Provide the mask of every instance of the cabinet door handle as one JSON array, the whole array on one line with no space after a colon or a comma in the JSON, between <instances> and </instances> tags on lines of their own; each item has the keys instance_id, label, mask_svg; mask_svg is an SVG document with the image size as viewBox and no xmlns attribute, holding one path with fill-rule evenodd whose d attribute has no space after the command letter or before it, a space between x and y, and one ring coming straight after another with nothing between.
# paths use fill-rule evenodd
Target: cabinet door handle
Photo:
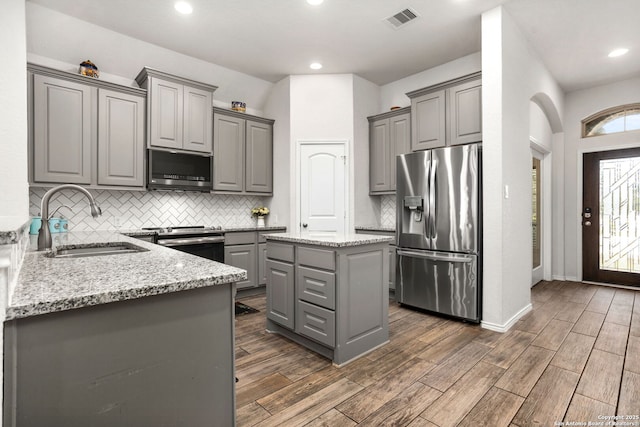
<instances>
[{"instance_id":1,"label":"cabinet door handle","mask_svg":"<svg viewBox=\"0 0 640 427\"><path fill-rule=\"evenodd\" d=\"M306 223L304 223L302 224L303 228L307 228L308 224Z\"/></svg>"}]
</instances>

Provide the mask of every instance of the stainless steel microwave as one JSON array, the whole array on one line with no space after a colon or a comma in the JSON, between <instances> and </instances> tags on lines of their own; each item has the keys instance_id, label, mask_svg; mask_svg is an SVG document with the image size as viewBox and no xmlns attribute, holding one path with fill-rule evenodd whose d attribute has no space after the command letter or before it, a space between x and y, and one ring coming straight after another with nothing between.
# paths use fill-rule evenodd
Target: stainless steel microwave
<instances>
[{"instance_id":1,"label":"stainless steel microwave","mask_svg":"<svg viewBox=\"0 0 640 427\"><path fill-rule=\"evenodd\" d=\"M212 190L212 157L209 155L203 155L180 152L174 152L148 149L148 175L147 188L151 190L174 190L208 192Z\"/></svg>"}]
</instances>

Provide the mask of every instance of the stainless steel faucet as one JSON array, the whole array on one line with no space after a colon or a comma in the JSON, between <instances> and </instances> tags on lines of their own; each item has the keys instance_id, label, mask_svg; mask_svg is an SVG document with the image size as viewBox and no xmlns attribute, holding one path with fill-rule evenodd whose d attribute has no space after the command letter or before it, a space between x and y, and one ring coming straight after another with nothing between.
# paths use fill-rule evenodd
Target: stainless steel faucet
<instances>
[{"instance_id":1,"label":"stainless steel faucet","mask_svg":"<svg viewBox=\"0 0 640 427\"><path fill-rule=\"evenodd\" d=\"M91 214L93 218L100 216L102 212L90 192L86 189L80 186L73 184L63 184L48 190L44 195L41 202L41 210L42 224L38 236L38 252L52 248L52 240L49 225L49 203L52 196L56 193L64 189L72 189L80 192L86 195L89 200L91 210Z\"/></svg>"}]
</instances>

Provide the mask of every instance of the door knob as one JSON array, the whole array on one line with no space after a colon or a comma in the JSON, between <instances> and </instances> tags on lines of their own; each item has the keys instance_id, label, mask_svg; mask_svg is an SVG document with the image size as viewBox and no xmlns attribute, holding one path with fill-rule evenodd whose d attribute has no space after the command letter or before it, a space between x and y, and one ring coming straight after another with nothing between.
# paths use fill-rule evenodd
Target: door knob
<instances>
[{"instance_id":1,"label":"door knob","mask_svg":"<svg viewBox=\"0 0 640 427\"><path fill-rule=\"evenodd\" d=\"M586 226L591 226L592 222L591 224L591 221L585 221L584 224Z\"/></svg>"},{"instance_id":2,"label":"door knob","mask_svg":"<svg viewBox=\"0 0 640 427\"><path fill-rule=\"evenodd\" d=\"M306 223L304 223L302 224L303 228L307 228L308 224Z\"/></svg>"}]
</instances>

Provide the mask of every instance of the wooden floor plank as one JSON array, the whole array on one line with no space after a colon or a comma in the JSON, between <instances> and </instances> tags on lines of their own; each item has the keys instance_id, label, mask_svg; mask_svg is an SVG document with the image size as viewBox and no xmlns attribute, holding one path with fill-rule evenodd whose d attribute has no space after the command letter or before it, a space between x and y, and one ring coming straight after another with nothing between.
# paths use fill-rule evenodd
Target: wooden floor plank
<instances>
[{"instance_id":1,"label":"wooden floor plank","mask_svg":"<svg viewBox=\"0 0 640 427\"><path fill-rule=\"evenodd\" d=\"M636 305L634 306L634 310L632 316L630 330L630 335L638 337L640 337L640 308L639 311L635 311L635 307L640 307L640 300L636 298Z\"/></svg>"},{"instance_id":2,"label":"wooden floor plank","mask_svg":"<svg viewBox=\"0 0 640 427\"><path fill-rule=\"evenodd\" d=\"M291 384L290 380L279 373L275 373L257 381L249 383L247 386L242 386L236 387L236 407L241 408L245 405L250 403L279 390Z\"/></svg>"},{"instance_id":3,"label":"wooden floor plank","mask_svg":"<svg viewBox=\"0 0 640 427\"><path fill-rule=\"evenodd\" d=\"M615 291L608 289L598 289L595 294L590 301L585 310L599 313L606 314L608 310L614 295Z\"/></svg>"},{"instance_id":4,"label":"wooden floor plank","mask_svg":"<svg viewBox=\"0 0 640 427\"><path fill-rule=\"evenodd\" d=\"M407 427L440 427L420 417L416 417Z\"/></svg>"},{"instance_id":5,"label":"wooden floor plank","mask_svg":"<svg viewBox=\"0 0 640 427\"><path fill-rule=\"evenodd\" d=\"M317 418L311 422L305 425L305 427L351 427L357 425L357 423L335 409L331 409Z\"/></svg>"},{"instance_id":6,"label":"wooden floor plank","mask_svg":"<svg viewBox=\"0 0 640 427\"><path fill-rule=\"evenodd\" d=\"M352 382L345 378L341 378L340 380L298 402L284 410L261 422L255 425L261 427L302 426L313 420L331 409L343 401L360 391L363 388L357 384Z\"/></svg>"},{"instance_id":7,"label":"wooden floor plank","mask_svg":"<svg viewBox=\"0 0 640 427\"><path fill-rule=\"evenodd\" d=\"M640 375L640 337L633 336L629 336L627 349L624 367L624 370L633 372Z\"/></svg>"},{"instance_id":8,"label":"wooden floor plank","mask_svg":"<svg viewBox=\"0 0 640 427\"><path fill-rule=\"evenodd\" d=\"M494 365L487 363L481 361L472 369L459 380L437 400L423 412L420 416L442 427L453 426L457 425L471 410L477 403L504 373L504 369Z\"/></svg>"},{"instance_id":9,"label":"wooden floor plank","mask_svg":"<svg viewBox=\"0 0 640 427\"><path fill-rule=\"evenodd\" d=\"M394 370L381 381L363 390L349 399L338 405L336 409L350 418L358 422L362 421L403 391L436 366L429 362L416 358Z\"/></svg>"},{"instance_id":10,"label":"wooden floor plank","mask_svg":"<svg viewBox=\"0 0 640 427\"><path fill-rule=\"evenodd\" d=\"M556 353L550 364L570 371L580 373L583 371L595 342L596 338L591 336L579 334L571 332L567 337L560 348Z\"/></svg>"},{"instance_id":11,"label":"wooden floor plank","mask_svg":"<svg viewBox=\"0 0 640 427\"><path fill-rule=\"evenodd\" d=\"M617 413L619 415L627 416L640 415L640 374L628 371L624 371L622 381Z\"/></svg>"},{"instance_id":12,"label":"wooden floor plank","mask_svg":"<svg viewBox=\"0 0 640 427\"><path fill-rule=\"evenodd\" d=\"M490 351L492 348L473 341L463 347L450 357L429 371L420 381L425 384L442 392L446 391L450 387L461 377L468 371Z\"/></svg>"},{"instance_id":13,"label":"wooden floor plank","mask_svg":"<svg viewBox=\"0 0 640 427\"><path fill-rule=\"evenodd\" d=\"M580 374L549 365L543 374L540 379L522 405L513 420L514 424L521 427L538 426L553 426L555 422L560 422L563 418L579 379Z\"/></svg>"},{"instance_id":14,"label":"wooden floor plank","mask_svg":"<svg viewBox=\"0 0 640 427\"><path fill-rule=\"evenodd\" d=\"M540 333L558 311L557 309L552 309L542 306L541 308L529 313L514 325L513 329L534 334Z\"/></svg>"},{"instance_id":15,"label":"wooden floor plank","mask_svg":"<svg viewBox=\"0 0 640 427\"><path fill-rule=\"evenodd\" d=\"M605 314L588 311L585 310L580 317L573 328L572 331L576 333L597 337L603 322L604 322Z\"/></svg>"},{"instance_id":16,"label":"wooden floor plank","mask_svg":"<svg viewBox=\"0 0 640 427\"><path fill-rule=\"evenodd\" d=\"M620 305L624 305L630 307L632 307L634 303L635 293L634 291L623 289L617 289L615 293L614 297L612 301L612 304Z\"/></svg>"},{"instance_id":17,"label":"wooden floor plank","mask_svg":"<svg viewBox=\"0 0 640 427\"><path fill-rule=\"evenodd\" d=\"M492 426L503 426L508 425L511 420L515 415L524 401L523 397L516 395L493 386L482 398L458 426L463 427Z\"/></svg>"},{"instance_id":18,"label":"wooden floor plank","mask_svg":"<svg viewBox=\"0 0 640 427\"><path fill-rule=\"evenodd\" d=\"M271 413L278 413L330 385L337 381L343 375L338 369L332 366L328 366L290 385L257 400L259 404Z\"/></svg>"},{"instance_id":19,"label":"wooden floor plank","mask_svg":"<svg viewBox=\"0 0 640 427\"><path fill-rule=\"evenodd\" d=\"M564 340L571 330L574 324L563 320L553 319L533 341L531 345L545 348L554 351L558 350Z\"/></svg>"},{"instance_id":20,"label":"wooden floor plank","mask_svg":"<svg viewBox=\"0 0 640 427\"><path fill-rule=\"evenodd\" d=\"M594 348L616 354L624 356L626 350L629 327L614 323L609 323L606 319L596 340Z\"/></svg>"},{"instance_id":21,"label":"wooden floor plank","mask_svg":"<svg viewBox=\"0 0 640 427\"><path fill-rule=\"evenodd\" d=\"M555 352L544 348L530 345L522 354L507 370L495 385L495 386L504 390L523 397L527 396L545 370L547 366L554 356Z\"/></svg>"},{"instance_id":22,"label":"wooden floor plank","mask_svg":"<svg viewBox=\"0 0 640 427\"><path fill-rule=\"evenodd\" d=\"M597 423L603 421L602 416L611 416L615 415L616 407L581 395L577 393L573 397L564 419L565 423L573 422L574 423Z\"/></svg>"},{"instance_id":23,"label":"wooden floor plank","mask_svg":"<svg viewBox=\"0 0 640 427\"><path fill-rule=\"evenodd\" d=\"M516 330L505 332L505 336L493 350L485 356L484 361L506 369L510 366L531 343L536 337L534 334Z\"/></svg>"},{"instance_id":24,"label":"wooden floor plank","mask_svg":"<svg viewBox=\"0 0 640 427\"><path fill-rule=\"evenodd\" d=\"M577 321L585 309L587 304L583 303L578 303L567 301L563 306L563 307L554 317L555 319L569 322L574 323Z\"/></svg>"},{"instance_id":25,"label":"wooden floor plank","mask_svg":"<svg viewBox=\"0 0 640 427\"><path fill-rule=\"evenodd\" d=\"M360 423L357 425L376 427L385 425L388 426L404 426L408 424L413 420L427 407L442 394L438 391L418 382L413 384L401 393L395 398L384 405Z\"/></svg>"},{"instance_id":26,"label":"wooden floor plank","mask_svg":"<svg viewBox=\"0 0 640 427\"><path fill-rule=\"evenodd\" d=\"M623 357L618 355L600 350L594 349L591 353L577 388L576 392L586 397L589 397L611 405L616 405L623 366Z\"/></svg>"},{"instance_id":27,"label":"wooden floor plank","mask_svg":"<svg viewBox=\"0 0 640 427\"><path fill-rule=\"evenodd\" d=\"M606 315L605 322L615 323L620 325L629 326L631 321L632 313L632 306L625 304L618 304L612 303Z\"/></svg>"},{"instance_id":28,"label":"wooden floor plank","mask_svg":"<svg viewBox=\"0 0 640 427\"><path fill-rule=\"evenodd\" d=\"M252 426L270 417L272 415L254 401L252 403L236 409L236 426Z\"/></svg>"},{"instance_id":29,"label":"wooden floor plank","mask_svg":"<svg viewBox=\"0 0 640 427\"><path fill-rule=\"evenodd\" d=\"M480 333L480 327L466 327L461 329L454 334L451 334L435 344L425 349L418 357L427 361L438 364L447 358L453 355L476 338L477 338Z\"/></svg>"}]
</instances>

